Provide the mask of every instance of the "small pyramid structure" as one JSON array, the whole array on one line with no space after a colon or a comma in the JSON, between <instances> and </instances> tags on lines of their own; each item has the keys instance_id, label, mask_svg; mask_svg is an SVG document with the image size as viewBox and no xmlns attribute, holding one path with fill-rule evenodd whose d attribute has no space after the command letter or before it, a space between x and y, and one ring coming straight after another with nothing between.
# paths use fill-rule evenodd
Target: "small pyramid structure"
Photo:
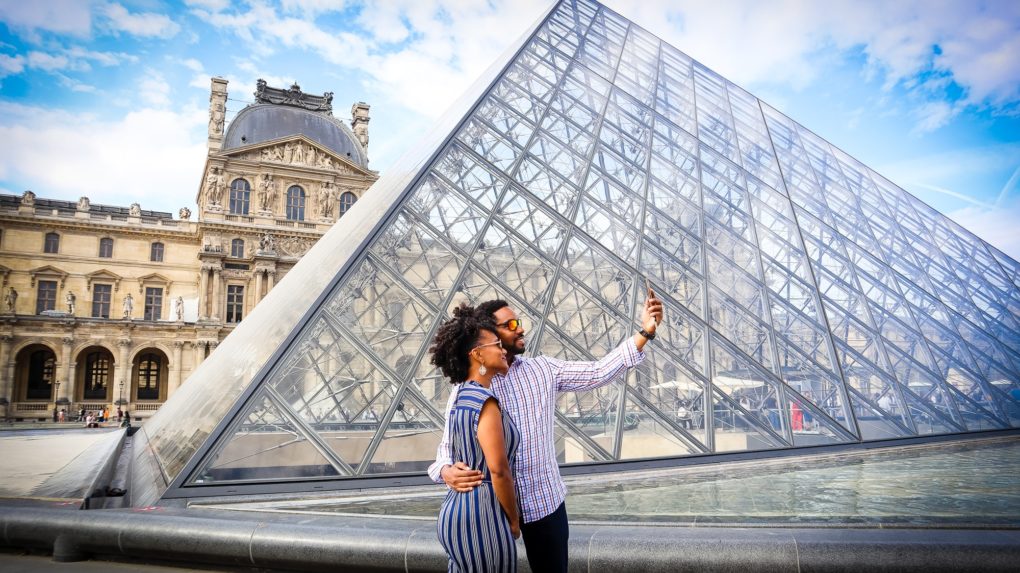
<instances>
[{"instance_id":1,"label":"small pyramid structure","mask_svg":"<svg viewBox=\"0 0 1020 573\"><path fill-rule=\"evenodd\" d=\"M1020 264L759 99L595 1L564 0L556 4L476 85L427 140L381 179L270 294L142 430L171 498L226 492L307 491L421 480L441 436L449 385L428 362L427 349L438 326L458 303L503 298L527 320L529 352L571 360L598 359L632 332L647 284L665 301L665 321L642 366L597 391L559 396L554 439L561 464L610 462L862 442L1020 427Z\"/></svg>"}]
</instances>

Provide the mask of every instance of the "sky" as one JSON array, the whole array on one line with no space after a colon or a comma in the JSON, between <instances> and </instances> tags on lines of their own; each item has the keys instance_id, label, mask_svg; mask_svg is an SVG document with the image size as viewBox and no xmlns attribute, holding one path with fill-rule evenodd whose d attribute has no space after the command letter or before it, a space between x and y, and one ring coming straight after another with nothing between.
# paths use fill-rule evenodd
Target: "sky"
<instances>
[{"instance_id":1,"label":"sky","mask_svg":"<svg viewBox=\"0 0 1020 573\"><path fill-rule=\"evenodd\" d=\"M306 93L334 92L334 114L349 121L349 105L360 100L371 104L369 166L382 172L426 132L453 101L552 4L551 0L19 0L0 0L0 193L21 195L27 188L44 198L74 200L83 195L98 203L175 212L184 205L194 210L205 158L210 77L229 79L228 121L252 99L257 78L281 88L297 82ZM1016 0L896 0L609 0L605 4L762 99L1012 256L1020 260L1020 10Z\"/></svg>"}]
</instances>

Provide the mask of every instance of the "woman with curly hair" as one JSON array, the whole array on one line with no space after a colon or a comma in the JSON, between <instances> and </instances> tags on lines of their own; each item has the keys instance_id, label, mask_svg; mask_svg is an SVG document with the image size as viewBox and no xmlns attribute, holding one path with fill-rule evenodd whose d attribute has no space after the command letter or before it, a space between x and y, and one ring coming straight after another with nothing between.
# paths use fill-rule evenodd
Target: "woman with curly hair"
<instances>
[{"instance_id":1,"label":"woman with curly hair","mask_svg":"<svg viewBox=\"0 0 1020 573\"><path fill-rule=\"evenodd\" d=\"M512 572L517 570L517 554L514 540L520 536L519 516L513 476L513 466L520 434L510 417L502 415L499 403L491 388L493 375L507 372L506 354L490 318L476 314L473 307L463 304L454 310L454 317L440 326L430 351L432 361L454 385L456 395L449 417L449 433L455 457L482 473L482 484L469 492L449 491L441 507L438 523L438 536L449 557L449 572Z\"/></svg>"}]
</instances>

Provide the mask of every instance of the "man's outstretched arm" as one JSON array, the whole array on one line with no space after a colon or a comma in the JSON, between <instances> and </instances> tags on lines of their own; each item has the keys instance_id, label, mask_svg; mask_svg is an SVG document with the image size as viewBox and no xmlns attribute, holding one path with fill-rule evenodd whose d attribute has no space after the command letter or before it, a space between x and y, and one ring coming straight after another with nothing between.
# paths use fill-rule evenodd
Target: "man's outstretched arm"
<instances>
[{"instance_id":1,"label":"man's outstretched arm","mask_svg":"<svg viewBox=\"0 0 1020 573\"><path fill-rule=\"evenodd\" d=\"M555 361L554 365L559 367L556 377L556 391L563 392L589 390L608 384L624 371L639 364L644 358L643 349L646 343L654 337L656 329L663 316L662 302L656 298L652 290L648 288L648 296L644 304L641 319L642 329L601 359L593 362Z\"/></svg>"}]
</instances>

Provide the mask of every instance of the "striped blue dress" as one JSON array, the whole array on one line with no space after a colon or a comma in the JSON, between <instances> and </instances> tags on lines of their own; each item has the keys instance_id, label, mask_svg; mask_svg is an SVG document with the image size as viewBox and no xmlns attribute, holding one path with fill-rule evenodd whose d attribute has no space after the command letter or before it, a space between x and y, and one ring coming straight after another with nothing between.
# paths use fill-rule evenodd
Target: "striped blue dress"
<instances>
[{"instance_id":1,"label":"striped blue dress","mask_svg":"<svg viewBox=\"0 0 1020 573\"><path fill-rule=\"evenodd\" d=\"M492 391L471 380L460 386L456 400L450 413L448 430L452 448L453 460L462 461L471 468L480 470L483 475L483 483L470 492L460 493L450 490L441 507L438 523L438 537L450 558L448 570L452 572L513 572L517 570L517 553L509 522L495 494L482 449L477 439L478 421L482 406L488 398L497 399ZM516 453L520 440L520 433L510 417L504 414L502 418L507 457L513 471Z\"/></svg>"}]
</instances>

